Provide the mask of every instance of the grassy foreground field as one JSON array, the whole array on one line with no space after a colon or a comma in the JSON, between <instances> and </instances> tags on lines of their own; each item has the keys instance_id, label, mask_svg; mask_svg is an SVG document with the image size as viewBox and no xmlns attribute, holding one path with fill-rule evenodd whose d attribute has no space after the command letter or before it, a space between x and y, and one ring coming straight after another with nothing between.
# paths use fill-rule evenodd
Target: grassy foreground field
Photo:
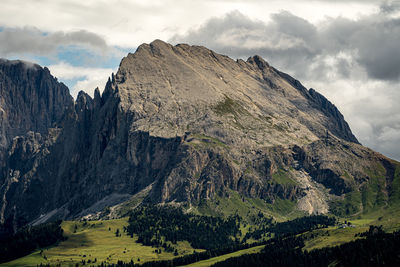
<instances>
[{"instance_id":1,"label":"grassy foreground field","mask_svg":"<svg viewBox=\"0 0 400 267\"><path fill-rule=\"evenodd\" d=\"M7 263L2 264L2 266L35 266L39 264L46 264L67 266L71 265L75 266L76 263L82 263L83 259L87 263L96 265L102 262L111 263L115 263L119 260L126 262L134 261L135 263L148 261L172 259L174 257L173 253L167 253L162 249L161 253L156 253L154 248L136 243L137 237L131 238L123 232L123 227L128 225L127 218L122 219L99 221L80 222L72 221L66 221L62 223L65 235L68 239L55 246L35 252L29 255ZM194 251L187 242L179 242L175 245L180 255L189 254ZM117 237L116 234L117 228L121 235Z\"/></svg>"}]
</instances>

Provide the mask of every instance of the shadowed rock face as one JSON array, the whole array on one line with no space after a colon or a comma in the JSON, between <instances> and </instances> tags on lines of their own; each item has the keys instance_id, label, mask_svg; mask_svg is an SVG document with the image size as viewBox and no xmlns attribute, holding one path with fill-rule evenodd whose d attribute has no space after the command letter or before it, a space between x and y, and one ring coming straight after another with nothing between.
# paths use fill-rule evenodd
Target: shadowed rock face
<instances>
[{"instance_id":1,"label":"shadowed rock face","mask_svg":"<svg viewBox=\"0 0 400 267\"><path fill-rule=\"evenodd\" d=\"M30 159L37 153L36 157L42 157L47 153L45 148L50 146L51 140L57 130L53 129L60 126L67 110L71 110L74 104L73 99L70 95L67 87L59 82L52 76L47 68L43 68L35 64L16 60L12 61L0 59L0 177L1 191L9 193L2 196L0 223L5 222L6 218L2 215L11 210L17 210L19 206L7 206L8 199L17 199L27 192L33 192L36 197L41 198L41 190L35 190L34 186L24 189L24 193L14 192L14 187L10 187L10 177L15 177L27 172L36 172L35 165ZM35 205L36 199L30 198L31 205ZM12 155L7 153L13 151ZM18 184L17 180L13 180Z\"/></svg>"},{"instance_id":2,"label":"shadowed rock face","mask_svg":"<svg viewBox=\"0 0 400 267\"><path fill-rule=\"evenodd\" d=\"M2 138L10 139L14 136L24 134L30 130L42 133L46 133L48 129L56 126L56 123L60 122L65 111L73 107L73 100L69 93L68 89L64 84L60 83L52 76L47 68L42 68L38 65L20 61L11 61L0 59L0 80L1 84L0 99L2 130L7 132L1 135Z\"/></svg>"},{"instance_id":3,"label":"shadowed rock face","mask_svg":"<svg viewBox=\"0 0 400 267\"><path fill-rule=\"evenodd\" d=\"M5 163L4 154L11 142L12 138L19 135L23 135L29 131L41 133L47 133L48 129L56 126L61 121L65 110L73 108L73 100L67 87L59 82L52 76L47 68L42 68L35 64L16 60L12 61L0 59L0 155L1 163Z\"/></svg>"},{"instance_id":4,"label":"shadowed rock face","mask_svg":"<svg viewBox=\"0 0 400 267\"><path fill-rule=\"evenodd\" d=\"M35 65L30 69L5 61L0 64L1 105L3 118L12 112L20 121L27 114L28 122L16 130L10 125L17 120L2 119L2 136L7 153L2 174L0 218L3 228L15 229L31 221L40 222L54 218L70 218L104 205L107 199L113 199L113 206L117 196L129 196L146 189L146 202L188 202L195 204L204 199L212 199L217 195L228 196L231 189L243 195L261 198L272 204L278 198L299 201L299 208L311 212L327 212L329 201L343 198L346 193L357 190L371 178L367 173L368 166L374 163L381 164L383 156L359 145L339 111L325 98L313 90L307 90L298 81L270 66L258 56L236 61L199 46L180 45L174 46L157 40L149 44L142 44L136 52L122 59L119 70L108 82L102 94L96 89L93 99L81 91L74 105L65 87L50 76L48 70ZM394 166L395 162L385 159L386 165Z\"/></svg>"}]
</instances>

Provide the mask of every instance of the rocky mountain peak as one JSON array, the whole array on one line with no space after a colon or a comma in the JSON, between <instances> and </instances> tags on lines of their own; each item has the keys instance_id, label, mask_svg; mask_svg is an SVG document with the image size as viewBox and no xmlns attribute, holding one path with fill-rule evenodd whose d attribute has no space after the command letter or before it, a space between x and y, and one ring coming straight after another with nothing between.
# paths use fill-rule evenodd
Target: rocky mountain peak
<instances>
[{"instance_id":1,"label":"rocky mountain peak","mask_svg":"<svg viewBox=\"0 0 400 267\"><path fill-rule=\"evenodd\" d=\"M311 213L326 213L331 209L329 201L342 201L348 193L357 192L371 180L370 173L376 173L371 166L381 166L380 171L388 185L393 178L393 163L359 144L338 109L317 91L305 88L299 81L271 66L259 56L250 57L247 61L235 60L203 47L184 44L171 45L157 39L153 43L140 45L137 50L123 58L118 71L110 77L102 94L96 88L93 99L82 91L74 103L65 86L57 82L46 69L35 67L33 71L14 69L13 64L0 64L0 99L3 146L6 151L1 179L0 196L3 201L0 210L0 224L10 222L18 226L31 222L41 222L55 218L71 218L99 214L105 207L119 204L139 195L144 202L161 203L187 203L197 205L203 200L212 200L218 195L224 198L234 191L243 196L262 199L271 206L279 199L291 202L298 209ZM390 186L381 185L386 195L390 195Z\"/></svg>"}]
</instances>

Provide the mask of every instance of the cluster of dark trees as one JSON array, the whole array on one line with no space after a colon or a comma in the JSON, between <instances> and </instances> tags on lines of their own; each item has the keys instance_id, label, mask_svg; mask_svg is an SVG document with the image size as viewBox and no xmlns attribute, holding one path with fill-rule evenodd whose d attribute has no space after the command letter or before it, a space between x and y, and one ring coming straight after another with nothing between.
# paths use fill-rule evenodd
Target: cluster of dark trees
<instances>
[{"instance_id":1,"label":"cluster of dark trees","mask_svg":"<svg viewBox=\"0 0 400 267\"><path fill-rule=\"evenodd\" d=\"M325 228L329 226L334 226L336 223L336 218L323 215L313 215L309 216L302 217L292 220L274 224L273 226L268 229L268 231L275 234L275 236L280 236L285 235L285 236L298 234L317 229L321 228Z\"/></svg>"},{"instance_id":2,"label":"cluster of dark trees","mask_svg":"<svg viewBox=\"0 0 400 267\"><path fill-rule=\"evenodd\" d=\"M261 222L265 222L259 225L259 227L248 232L246 234L243 241L252 238L256 240L259 240L265 237L270 237L272 232L276 236L286 236L298 234L317 229L335 225L337 220L333 217L329 217L324 215L312 215L299 218L292 220L279 223L272 223L272 219L266 218ZM261 214L258 216L262 218Z\"/></svg>"},{"instance_id":3,"label":"cluster of dark trees","mask_svg":"<svg viewBox=\"0 0 400 267\"><path fill-rule=\"evenodd\" d=\"M360 239L335 247L328 247L309 251L303 251L304 241L302 237L290 236L292 237L282 237L276 238L274 243L267 244L261 253L244 255L239 257L230 258L223 262L217 263L214 266L222 267L227 266L231 267L236 266L333 266L400 266L400 232L388 233L383 232L380 227L371 226L368 232L361 235L366 239Z\"/></svg>"},{"instance_id":4,"label":"cluster of dark trees","mask_svg":"<svg viewBox=\"0 0 400 267\"><path fill-rule=\"evenodd\" d=\"M259 240L263 240L264 238L272 236L271 235L270 231L269 233L269 229L273 224L274 226L273 218L271 217L265 217L263 213L259 212L256 216L254 215L250 217L250 219L256 227L250 227L249 230L244 237L242 241L244 244L249 239Z\"/></svg>"},{"instance_id":5,"label":"cluster of dark trees","mask_svg":"<svg viewBox=\"0 0 400 267\"><path fill-rule=\"evenodd\" d=\"M61 221L47 223L36 226L28 226L22 229L13 235L7 237L3 237L0 241L0 263L10 261L29 254L37 249L46 247L54 244L65 239L63 235L63 231L60 225Z\"/></svg>"},{"instance_id":6,"label":"cluster of dark trees","mask_svg":"<svg viewBox=\"0 0 400 267\"><path fill-rule=\"evenodd\" d=\"M212 249L232 246L238 243L239 239L232 239L240 234L240 216L232 216L225 219L216 217L205 216L201 216L190 214L185 214L181 209L173 207L144 206L137 209L132 212L129 218L129 224L126 229L129 235L133 236L133 234L138 235L138 242L147 245L159 247L168 247L164 242L169 241L174 244L178 241L188 241L193 248L208 249Z\"/></svg>"}]
</instances>

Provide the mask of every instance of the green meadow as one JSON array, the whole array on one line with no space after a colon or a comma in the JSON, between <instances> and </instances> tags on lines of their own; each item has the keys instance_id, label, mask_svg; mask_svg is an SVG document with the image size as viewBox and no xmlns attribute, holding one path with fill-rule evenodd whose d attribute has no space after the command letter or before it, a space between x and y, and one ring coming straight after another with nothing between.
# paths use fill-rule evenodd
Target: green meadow
<instances>
[{"instance_id":1,"label":"green meadow","mask_svg":"<svg viewBox=\"0 0 400 267\"><path fill-rule=\"evenodd\" d=\"M68 266L83 262L95 265L102 262L109 263L115 263L119 260L126 262L134 261L135 263L158 260L165 260L174 258L173 253L168 253L161 249L161 253L157 253L154 248L137 243L137 236L132 238L124 232L123 227L129 225L126 218L111 220L82 222L74 221L66 221L62 223L62 227L67 240L59 243L55 246L36 251L31 254L8 263L3 264L2 266L35 266L39 264L46 264ZM194 251L188 242L179 242L173 246L177 248L179 255L190 254ZM118 231L120 235L115 234Z\"/></svg>"}]
</instances>

